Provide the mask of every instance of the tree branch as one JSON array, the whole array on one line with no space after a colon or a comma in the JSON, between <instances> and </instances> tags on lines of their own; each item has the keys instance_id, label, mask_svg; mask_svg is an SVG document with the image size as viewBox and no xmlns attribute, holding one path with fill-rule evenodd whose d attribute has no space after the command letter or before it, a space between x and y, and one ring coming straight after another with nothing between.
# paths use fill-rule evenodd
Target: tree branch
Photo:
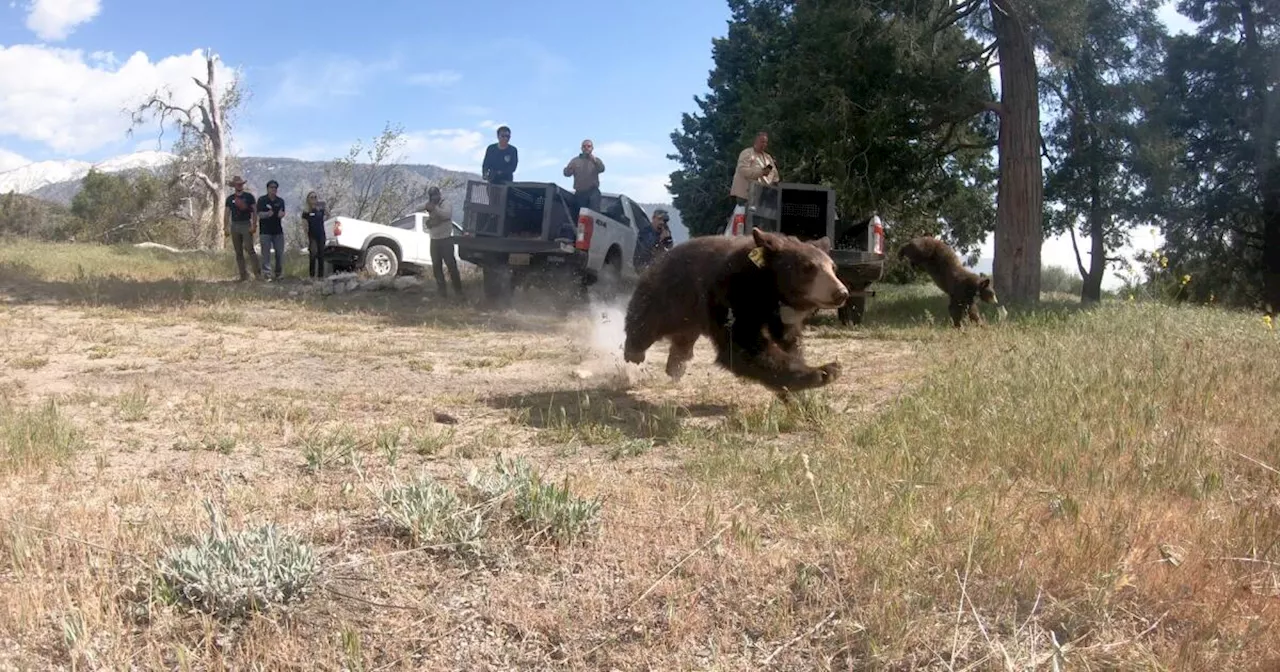
<instances>
[{"instance_id":1,"label":"tree branch","mask_svg":"<svg viewBox=\"0 0 1280 672\"><path fill-rule=\"evenodd\" d=\"M189 171L183 173L181 178L191 180L200 184L209 191L210 195L216 198L219 192L218 188L214 181L201 171Z\"/></svg>"},{"instance_id":2,"label":"tree branch","mask_svg":"<svg viewBox=\"0 0 1280 672\"><path fill-rule=\"evenodd\" d=\"M965 0L952 7L949 11L942 15L932 28L931 33L937 33L947 29L971 15L983 7L986 0Z\"/></svg>"},{"instance_id":3,"label":"tree branch","mask_svg":"<svg viewBox=\"0 0 1280 672\"><path fill-rule=\"evenodd\" d=\"M1068 223L1067 228L1069 232L1078 269L1082 279L1088 283L1090 276L1083 264L1079 249L1075 232L1075 227L1073 223Z\"/></svg>"}]
</instances>

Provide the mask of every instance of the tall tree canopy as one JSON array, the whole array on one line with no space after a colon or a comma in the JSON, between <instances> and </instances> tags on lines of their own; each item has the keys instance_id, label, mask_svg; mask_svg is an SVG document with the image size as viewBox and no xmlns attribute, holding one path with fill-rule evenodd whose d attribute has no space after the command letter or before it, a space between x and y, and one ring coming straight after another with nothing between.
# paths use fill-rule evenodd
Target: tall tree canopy
<instances>
[{"instance_id":1,"label":"tall tree canopy","mask_svg":"<svg viewBox=\"0 0 1280 672\"><path fill-rule=\"evenodd\" d=\"M1165 253L1176 273L1192 275L1191 296L1203 299L1212 291L1219 299L1249 305L1270 304L1273 310L1280 309L1280 170L1277 159L1277 141L1280 137L1280 0L1182 0L1178 11L1200 24L1196 33L1171 37L1159 97L1163 104L1153 124L1153 155L1149 165L1153 211L1160 219L1165 237Z\"/></svg>"},{"instance_id":2,"label":"tall tree canopy","mask_svg":"<svg viewBox=\"0 0 1280 672\"><path fill-rule=\"evenodd\" d=\"M954 7L905 2L864 5L833 0L730 0L732 15L727 36L714 41L709 94L695 100L701 112L683 115L682 128L671 135L681 167L671 175L674 202L693 235L710 233L726 220L733 205L728 195L737 155L760 129L768 131L783 181L826 183L836 189L841 217L849 219L878 212L895 223L892 232L899 239L918 233L943 233L962 249L978 245L992 224L991 194L995 175L988 155L997 133L992 118L976 115L993 104L987 64L993 50L966 36Z\"/></svg>"},{"instance_id":3,"label":"tall tree canopy","mask_svg":"<svg viewBox=\"0 0 1280 672\"><path fill-rule=\"evenodd\" d=\"M1053 160L1046 177L1046 200L1057 207L1049 213L1046 230L1053 233L1069 232L1076 247L1078 269L1083 280L1082 301L1100 301L1102 279L1115 250L1127 244L1130 229L1143 218L1141 207L1141 174L1135 168L1144 158L1147 145L1142 135L1147 111L1151 106L1151 80L1159 70L1164 29L1155 15L1160 0L1078 0L1072 20L1059 20L1047 67L1040 73L1046 100L1056 112L1047 129L1046 142ZM1089 246L1082 252L1076 238L1077 231L1088 239Z\"/></svg>"}]
</instances>

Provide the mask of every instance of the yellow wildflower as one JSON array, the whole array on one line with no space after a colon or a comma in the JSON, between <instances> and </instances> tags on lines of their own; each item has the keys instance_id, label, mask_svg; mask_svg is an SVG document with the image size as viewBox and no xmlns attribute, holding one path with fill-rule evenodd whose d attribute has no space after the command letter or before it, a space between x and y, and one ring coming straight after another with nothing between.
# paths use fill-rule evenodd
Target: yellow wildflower
<instances>
[{"instance_id":1,"label":"yellow wildflower","mask_svg":"<svg viewBox=\"0 0 1280 672\"><path fill-rule=\"evenodd\" d=\"M1160 259L1160 264L1161 268L1167 268L1168 266L1168 257L1162 255Z\"/></svg>"},{"instance_id":2,"label":"yellow wildflower","mask_svg":"<svg viewBox=\"0 0 1280 672\"><path fill-rule=\"evenodd\" d=\"M1183 276L1181 282L1183 286L1187 285L1191 281L1191 277L1189 274Z\"/></svg>"},{"instance_id":3,"label":"yellow wildflower","mask_svg":"<svg viewBox=\"0 0 1280 672\"><path fill-rule=\"evenodd\" d=\"M1271 330L1275 329L1271 315L1264 315L1262 319L1263 322L1266 327Z\"/></svg>"}]
</instances>

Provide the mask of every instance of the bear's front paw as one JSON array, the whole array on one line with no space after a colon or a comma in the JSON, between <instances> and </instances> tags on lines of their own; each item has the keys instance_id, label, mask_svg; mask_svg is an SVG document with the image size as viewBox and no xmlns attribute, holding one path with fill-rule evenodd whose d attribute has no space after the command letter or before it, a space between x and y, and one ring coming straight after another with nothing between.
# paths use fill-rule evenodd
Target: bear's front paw
<instances>
[{"instance_id":1,"label":"bear's front paw","mask_svg":"<svg viewBox=\"0 0 1280 672\"><path fill-rule=\"evenodd\" d=\"M823 365L818 370L821 377L821 384L828 384L835 381L840 375L841 371L841 365L834 361Z\"/></svg>"}]
</instances>

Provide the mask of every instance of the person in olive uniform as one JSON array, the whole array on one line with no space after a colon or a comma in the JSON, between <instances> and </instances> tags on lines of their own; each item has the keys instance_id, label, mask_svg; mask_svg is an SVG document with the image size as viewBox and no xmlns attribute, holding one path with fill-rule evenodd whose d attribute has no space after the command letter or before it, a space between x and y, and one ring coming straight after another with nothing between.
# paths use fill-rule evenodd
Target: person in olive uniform
<instances>
[{"instance_id":1,"label":"person in olive uniform","mask_svg":"<svg viewBox=\"0 0 1280 672\"><path fill-rule=\"evenodd\" d=\"M235 191L226 198L224 210L224 236L230 237L239 273L238 281L242 282L248 279L246 264L246 256L255 277L261 279L261 271L258 258L253 245L253 237L257 229L256 199L253 194L243 190L245 183L242 177L236 175L228 183Z\"/></svg>"}]
</instances>

